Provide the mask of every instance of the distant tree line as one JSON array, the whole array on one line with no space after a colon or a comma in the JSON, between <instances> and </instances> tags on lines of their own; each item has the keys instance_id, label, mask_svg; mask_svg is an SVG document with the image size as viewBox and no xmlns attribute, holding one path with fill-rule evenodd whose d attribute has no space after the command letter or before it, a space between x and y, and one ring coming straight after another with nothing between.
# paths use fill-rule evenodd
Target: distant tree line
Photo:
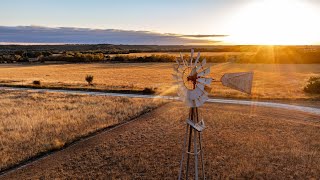
<instances>
[{"instance_id":1,"label":"distant tree line","mask_svg":"<svg viewBox=\"0 0 320 180\"><path fill-rule=\"evenodd\" d=\"M265 46L251 45L124 45L102 44L92 44L94 45L86 44L67 44L65 45L0 45L0 53L11 53L16 51L35 52L37 51L42 52L46 51L54 53L57 53L69 51L87 53L97 52L107 54L122 54L129 53L152 52L189 52L192 47L195 51L208 52L257 52L257 50ZM303 49L310 46L275 46L273 47L296 49ZM313 46L311 47L319 49L320 46Z\"/></svg>"},{"instance_id":2,"label":"distant tree line","mask_svg":"<svg viewBox=\"0 0 320 180\"><path fill-rule=\"evenodd\" d=\"M103 53L90 53L84 54L79 52L73 53L68 52L70 53L64 52L66 53L60 54L62 55L58 54L57 56L52 56L54 55L48 56L43 58L42 61L62 61L74 63L81 62L95 62L104 61L105 59L105 57Z\"/></svg>"},{"instance_id":3,"label":"distant tree line","mask_svg":"<svg viewBox=\"0 0 320 180\"><path fill-rule=\"evenodd\" d=\"M14 63L33 62L60 61L73 63L82 62L124 62L128 63L133 62L174 62L178 58L175 56L166 54L158 55L139 56L129 55L131 53L136 53L141 51L132 49L121 53L114 49L109 49L108 51L99 49L98 50L76 51L65 51L59 52L55 50L53 51L30 51L18 50L10 52L0 52L0 63ZM229 47L224 46L215 48L221 50L221 52L244 52L232 54L225 53L217 54L210 56L202 56L201 59L206 58L207 62L218 63L224 62L247 63L276 63L280 64L315 63L320 63L320 48L316 46L312 46L304 48L293 46L231 46ZM198 47L195 51L207 52L205 50ZM112 55L111 51L117 55ZM186 59L191 57L185 56ZM183 49L179 50L183 52Z\"/></svg>"}]
</instances>

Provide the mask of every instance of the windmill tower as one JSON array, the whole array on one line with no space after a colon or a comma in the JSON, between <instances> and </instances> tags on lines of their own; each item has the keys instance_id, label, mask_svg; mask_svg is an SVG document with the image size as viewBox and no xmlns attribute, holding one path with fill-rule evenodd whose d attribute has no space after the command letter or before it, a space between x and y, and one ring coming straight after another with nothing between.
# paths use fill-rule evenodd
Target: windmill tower
<instances>
[{"instance_id":1,"label":"windmill tower","mask_svg":"<svg viewBox=\"0 0 320 180\"><path fill-rule=\"evenodd\" d=\"M208 99L208 94L211 90L210 86L213 81L209 76L210 72L210 67L206 65L206 61L204 58L200 63L200 52L198 52L195 62L193 59L194 51L192 48L191 52L191 56L190 60L184 60L182 55L180 52L180 61L177 60L177 64L175 65L173 77L178 88L178 94L180 98L189 108L189 114L186 123L187 123L183 147L182 157L180 163L179 180L182 178L184 173L187 180L189 176L190 162L191 156L194 156L194 179L198 180L199 178L205 179L204 156L202 142L202 133L205 128L204 120L199 117L198 107L202 106ZM245 72L241 73L226 73L221 79L221 81L214 81L215 82L222 82L222 85L250 94L252 85L253 73L251 72ZM200 161L202 165L198 165Z\"/></svg>"}]
</instances>

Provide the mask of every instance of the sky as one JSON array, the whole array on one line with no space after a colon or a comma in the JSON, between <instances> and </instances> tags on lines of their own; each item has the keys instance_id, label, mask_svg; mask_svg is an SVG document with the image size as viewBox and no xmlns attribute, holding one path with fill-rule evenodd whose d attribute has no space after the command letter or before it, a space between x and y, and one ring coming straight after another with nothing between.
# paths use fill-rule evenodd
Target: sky
<instances>
[{"instance_id":1,"label":"sky","mask_svg":"<svg viewBox=\"0 0 320 180\"><path fill-rule=\"evenodd\" d=\"M120 30L124 35L139 31L137 35L141 34L145 36L152 34L149 41L144 40L140 42L138 38L130 39L128 44L175 44L174 40L170 42L160 41L161 37L168 39L177 39L176 44L194 43L214 43L218 42L240 44L296 44L315 44L320 42L320 36L317 35L320 30L317 20L320 16L320 1L316 0L158 0L54 0L0 0L0 42L22 42L39 43L39 39L43 37L43 43L51 39L50 43L66 43L65 41L53 42L54 35L61 37L61 31L56 31L58 27L68 27L69 34L71 28L78 33L76 28L81 28L82 35L84 30L88 32L86 38L97 37L92 29L109 30L108 33L98 33L106 41L111 41L106 36L111 37L110 29ZM12 33L23 32L16 29L24 25L22 29L31 36L35 36L36 41L21 38L23 34L12 35ZM46 33L40 37L31 31L44 31L44 27L53 34ZM187 37L183 35L207 35L202 37ZM230 37L216 37L211 35L227 35ZM81 42L71 38L66 42ZM156 34L160 38L152 40ZM119 43L126 43L123 38ZM8 35L10 28L14 30ZM117 41L113 38L113 43L117 43ZM95 43L93 42L82 41L86 43ZM65 33L64 38L68 39ZM146 31L144 35L141 31Z\"/></svg>"}]
</instances>

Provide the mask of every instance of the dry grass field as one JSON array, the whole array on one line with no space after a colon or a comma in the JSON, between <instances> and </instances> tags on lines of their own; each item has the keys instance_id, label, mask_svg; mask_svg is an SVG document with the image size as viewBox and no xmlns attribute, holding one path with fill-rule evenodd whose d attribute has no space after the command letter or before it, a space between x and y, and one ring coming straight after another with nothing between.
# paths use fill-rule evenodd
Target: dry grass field
<instances>
[{"instance_id":1,"label":"dry grass field","mask_svg":"<svg viewBox=\"0 0 320 180\"><path fill-rule=\"evenodd\" d=\"M132 63L128 64L70 64L48 65L0 65L0 84L32 85L32 81L37 80L41 81L42 86L53 87L76 88L88 88L108 90L142 90L145 88L154 88L158 94L172 94L175 88L172 87L172 68L173 64L169 63ZM211 95L217 97L265 99L305 99L320 98L319 95L311 95L303 93L303 88L306 84L310 76L320 75L320 64L245 64L224 63L220 64L212 64L211 75L215 79L219 80L223 73L230 72L254 71L253 95L249 96L222 86L218 83L214 83ZM84 79L87 74L94 75L93 86L88 86Z\"/></svg>"},{"instance_id":2,"label":"dry grass field","mask_svg":"<svg viewBox=\"0 0 320 180\"><path fill-rule=\"evenodd\" d=\"M113 56L125 55L126 56L134 56L139 57L155 55L168 55L173 56L180 57L180 52L145 52L143 53L139 53L121 54L110 54L111 58ZM253 52L201 52L201 55L204 56L213 56L211 57L218 56L226 56L243 55L251 55L255 53ZM184 52L183 55L185 55L189 53Z\"/></svg>"},{"instance_id":3,"label":"dry grass field","mask_svg":"<svg viewBox=\"0 0 320 180\"><path fill-rule=\"evenodd\" d=\"M91 96L69 95L50 93L16 92L8 91L0 91L0 156L0 170L30 158L40 153L63 147L66 143L70 143L76 139L101 129L118 124L136 117L157 107L163 102L145 99L132 99L120 97L99 97Z\"/></svg>"},{"instance_id":4,"label":"dry grass field","mask_svg":"<svg viewBox=\"0 0 320 180\"><path fill-rule=\"evenodd\" d=\"M320 125L319 116L299 112L267 108L217 104L206 104L200 110L207 127L203 133L204 140L205 166L207 179L320 179ZM186 107L180 103L170 103L151 112L131 123L107 133L102 133L91 139L85 141L32 164L2 177L10 179L81 179L85 178L98 179L177 179L183 139L185 129L185 119L188 111Z\"/></svg>"}]
</instances>

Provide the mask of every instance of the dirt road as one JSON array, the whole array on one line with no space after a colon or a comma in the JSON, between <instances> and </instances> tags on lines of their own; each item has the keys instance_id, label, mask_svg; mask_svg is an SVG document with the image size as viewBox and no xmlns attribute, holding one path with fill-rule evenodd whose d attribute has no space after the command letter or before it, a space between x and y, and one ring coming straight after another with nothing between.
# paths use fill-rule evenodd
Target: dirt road
<instances>
[{"instance_id":1,"label":"dirt road","mask_svg":"<svg viewBox=\"0 0 320 180\"><path fill-rule=\"evenodd\" d=\"M318 115L320 115L320 107L316 106L317 107L309 107L305 106L288 104L273 102L250 101L246 100L242 100L222 99L217 99L211 98L206 101L209 103L213 103L234 104L243 105L256 106L269 107L285 109L298 111L310 113ZM108 96L123 97L140 98L161 99L178 100L178 97L172 96L164 96L150 95L132 94L112 93L98 92L82 91L66 90L44 89L21 88L8 87L0 87L0 90L11 90L15 91L18 90L23 91L44 92L55 92L59 93L76 94L80 94L98 96ZM313 102L313 104L319 104L319 102Z\"/></svg>"}]
</instances>

